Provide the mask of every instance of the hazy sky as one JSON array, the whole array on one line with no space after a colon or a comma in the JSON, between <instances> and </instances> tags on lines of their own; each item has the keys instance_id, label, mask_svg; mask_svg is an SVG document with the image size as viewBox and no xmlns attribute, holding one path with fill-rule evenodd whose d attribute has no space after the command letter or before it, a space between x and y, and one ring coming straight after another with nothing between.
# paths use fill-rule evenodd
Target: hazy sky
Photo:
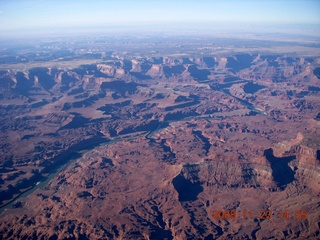
<instances>
[{"instance_id":1,"label":"hazy sky","mask_svg":"<svg viewBox=\"0 0 320 240\"><path fill-rule=\"evenodd\" d=\"M94 26L111 25L115 26L120 25L163 23L180 23L203 22L232 23L232 22L245 23L255 23L260 24L268 23L275 24L298 23L305 23L320 24L320 0L205 0L95 0L0 0L0 31L5 32L24 29L49 28Z\"/></svg>"}]
</instances>

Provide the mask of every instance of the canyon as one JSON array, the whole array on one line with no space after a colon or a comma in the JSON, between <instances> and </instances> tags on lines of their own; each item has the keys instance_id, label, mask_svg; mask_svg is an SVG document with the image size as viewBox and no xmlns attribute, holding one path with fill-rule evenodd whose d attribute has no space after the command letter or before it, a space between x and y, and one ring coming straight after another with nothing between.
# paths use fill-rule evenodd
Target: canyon
<instances>
[{"instance_id":1,"label":"canyon","mask_svg":"<svg viewBox=\"0 0 320 240\"><path fill-rule=\"evenodd\" d=\"M217 54L163 54L139 56L137 52L133 54L122 52L108 52L94 57L96 62L69 67L44 66L21 68L19 64L0 72L0 203L1 207L0 228L0 238L7 239L166 239L268 239L264 237L271 236L275 239L317 239L320 235L320 67L320 56L297 56L293 54L261 52L221 52ZM235 211L238 215L233 219L213 216L214 211ZM58 170L45 186L38 187L39 183L44 182L53 171ZM272 212L271 220L263 215L264 211ZM21 195L30 190L27 197ZM244 212L252 214L245 217ZM289 213L284 218L283 212Z\"/></svg>"}]
</instances>

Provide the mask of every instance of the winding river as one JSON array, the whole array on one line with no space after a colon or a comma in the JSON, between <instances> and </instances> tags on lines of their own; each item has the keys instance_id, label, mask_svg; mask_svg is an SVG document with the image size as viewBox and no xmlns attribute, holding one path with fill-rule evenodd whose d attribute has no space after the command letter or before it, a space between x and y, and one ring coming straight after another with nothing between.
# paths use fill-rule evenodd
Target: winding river
<instances>
[{"instance_id":1,"label":"winding river","mask_svg":"<svg viewBox=\"0 0 320 240\"><path fill-rule=\"evenodd\" d=\"M76 147L68 151L64 157L62 163L51 169L49 174L45 177L42 177L40 181L34 183L32 187L25 191L21 193L0 208L0 215L2 215L6 209L13 208L15 203L21 199L25 198L31 194L35 191L40 188L44 188L54 177L62 171L66 169L71 163L82 156L85 152L103 144L110 145L121 141L130 139L134 139L142 135L137 135L131 138L123 137L118 137L111 140L103 139L101 138L83 145L80 147ZM262 115L267 116L268 114L266 112L250 103L234 96L230 93L229 88L233 83L228 83L230 84L221 85L222 87L218 90L238 100L242 105L246 107L257 115ZM148 139L152 138L155 133L168 126L170 122L174 122L185 121L194 118L211 119L219 119L219 117L208 117L208 115L199 115L197 116L188 116L181 119L166 121L160 123L156 128L149 131L145 136ZM66 157L69 160L65 160ZM212 90L217 90L216 88Z\"/></svg>"}]
</instances>

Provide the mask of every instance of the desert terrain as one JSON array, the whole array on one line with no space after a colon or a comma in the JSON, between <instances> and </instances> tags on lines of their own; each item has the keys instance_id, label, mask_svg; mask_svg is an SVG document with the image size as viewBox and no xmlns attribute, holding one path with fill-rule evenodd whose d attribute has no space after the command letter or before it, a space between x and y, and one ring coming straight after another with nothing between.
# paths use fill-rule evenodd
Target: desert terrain
<instances>
[{"instance_id":1,"label":"desert terrain","mask_svg":"<svg viewBox=\"0 0 320 240\"><path fill-rule=\"evenodd\" d=\"M115 40L111 37L106 39L44 43L33 47L2 49L0 57L0 238L5 239L220 239L316 239L320 237L320 57L319 45L311 42L297 43L282 41L251 39L228 40L223 39L174 37Z\"/></svg>"}]
</instances>

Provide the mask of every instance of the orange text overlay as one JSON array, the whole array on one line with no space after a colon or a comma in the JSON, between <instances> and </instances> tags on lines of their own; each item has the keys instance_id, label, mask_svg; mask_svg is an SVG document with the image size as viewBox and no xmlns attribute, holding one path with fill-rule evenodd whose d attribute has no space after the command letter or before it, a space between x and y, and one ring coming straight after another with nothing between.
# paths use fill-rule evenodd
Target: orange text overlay
<instances>
[{"instance_id":1,"label":"orange text overlay","mask_svg":"<svg viewBox=\"0 0 320 240\"><path fill-rule=\"evenodd\" d=\"M294 211L282 210L277 211L265 210L260 210L260 212L256 212L249 210L237 211L239 210L213 210L212 213L212 218L215 219L227 219L225 220L234 219L252 219L271 220L272 218L289 219L303 220L308 218L307 211L305 210L298 210Z\"/></svg>"}]
</instances>

